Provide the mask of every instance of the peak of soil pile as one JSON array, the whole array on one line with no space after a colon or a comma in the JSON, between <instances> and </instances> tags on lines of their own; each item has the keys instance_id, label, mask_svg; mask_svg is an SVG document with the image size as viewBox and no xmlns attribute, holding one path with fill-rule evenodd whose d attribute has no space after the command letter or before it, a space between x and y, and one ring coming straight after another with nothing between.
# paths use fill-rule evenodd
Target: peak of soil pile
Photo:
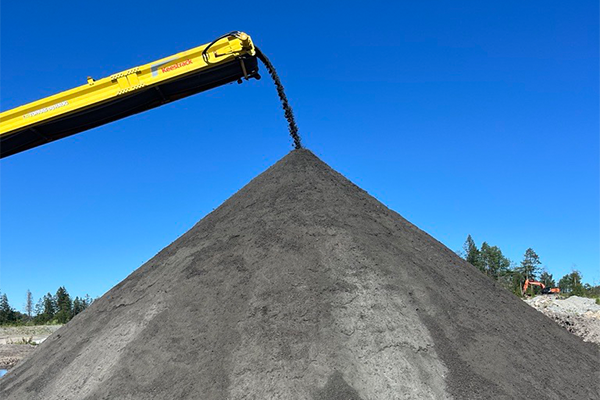
<instances>
[{"instance_id":1,"label":"peak of soil pile","mask_svg":"<svg viewBox=\"0 0 600 400\"><path fill-rule=\"evenodd\" d=\"M598 349L567 332L517 298L502 289L442 245L327 166L308 150L295 150L267 170L49 338L31 356L0 380L0 397L8 399L315 399L538 398L600 398L598 379Z\"/></svg>"}]
</instances>

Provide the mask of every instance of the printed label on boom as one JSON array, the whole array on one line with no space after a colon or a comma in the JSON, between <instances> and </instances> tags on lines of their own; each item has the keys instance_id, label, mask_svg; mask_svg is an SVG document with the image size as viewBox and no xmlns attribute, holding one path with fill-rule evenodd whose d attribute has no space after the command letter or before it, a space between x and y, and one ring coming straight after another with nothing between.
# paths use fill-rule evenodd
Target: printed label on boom
<instances>
[{"instance_id":1,"label":"printed label on boom","mask_svg":"<svg viewBox=\"0 0 600 400\"><path fill-rule=\"evenodd\" d=\"M64 101L47 107L36 110L27 114L23 115L23 118L28 118L36 116L40 114L41 114L69 105L68 101Z\"/></svg>"},{"instance_id":2,"label":"printed label on boom","mask_svg":"<svg viewBox=\"0 0 600 400\"><path fill-rule=\"evenodd\" d=\"M173 64L169 66L162 68L161 67L161 72L164 73L183 67L188 65L192 64L192 60L190 59L188 59L184 61L179 63Z\"/></svg>"}]
</instances>

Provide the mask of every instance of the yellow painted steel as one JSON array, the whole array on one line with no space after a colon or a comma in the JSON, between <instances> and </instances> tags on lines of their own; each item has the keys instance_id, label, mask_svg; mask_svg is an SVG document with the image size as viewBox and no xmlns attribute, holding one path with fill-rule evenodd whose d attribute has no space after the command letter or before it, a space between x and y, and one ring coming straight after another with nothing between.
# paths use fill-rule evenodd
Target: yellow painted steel
<instances>
[{"instance_id":1,"label":"yellow painted steel","mask_svg":"<svg viewBox=\"0 0 600 400\"><path fill-rule=\"evenodd\" d=\"M97 80L88 77L87 84L57 94L7 111L0 113L0 136L9 135L14 131L27 127L34 127L41 123L112 100L117 97L145 87L154 86L190 73L194 73L214 67L244 55L255 56L255 48L249 35L240 32L220 39L211 44L207 44L140 66ZM209 51L203 56L204 49L210 45Z\"/></svg>"}]
</instances>

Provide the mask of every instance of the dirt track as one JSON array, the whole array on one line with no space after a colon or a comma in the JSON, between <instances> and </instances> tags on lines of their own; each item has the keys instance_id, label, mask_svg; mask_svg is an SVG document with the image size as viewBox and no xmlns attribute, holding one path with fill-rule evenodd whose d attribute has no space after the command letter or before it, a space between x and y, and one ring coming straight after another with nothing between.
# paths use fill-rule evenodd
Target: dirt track
<instances>
[{"instance_id":1,"label":"dirt track","mask_svg":"<svg viewBox=\"0 0 600 400\"><path fill-rule=\"evenodd\" d=\"M600 398L598 348L579 339L492 282L450 250L329 168L307 150L296 150L265 172L53 335L30 357L0 380L0 396L4 399L168 399L415 399L502 399L525 398L582 399Z\"/></svg>"}]
</instances>

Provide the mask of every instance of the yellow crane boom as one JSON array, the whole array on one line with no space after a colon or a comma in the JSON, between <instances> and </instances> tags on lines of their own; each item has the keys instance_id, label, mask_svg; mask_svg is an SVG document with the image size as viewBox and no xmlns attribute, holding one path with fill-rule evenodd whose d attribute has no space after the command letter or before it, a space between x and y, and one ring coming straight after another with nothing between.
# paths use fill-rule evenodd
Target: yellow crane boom
<instances>
[{"instance_id":1,"label":"yellow crane boom","mask_svg":"<svg viewBox=\"0 0 600 400\"><path fill-rule=\"evenodd\" d=\"M244 79L255 78L259 79L256 49L250 37L246 33L236 31L222 36L210 43L143 65L97 80L88 77L86 84L28 104L0 113L0 159L52 141L60 139L161 105L197 93L228 83Z\"/></svg>"}]
</instances>

